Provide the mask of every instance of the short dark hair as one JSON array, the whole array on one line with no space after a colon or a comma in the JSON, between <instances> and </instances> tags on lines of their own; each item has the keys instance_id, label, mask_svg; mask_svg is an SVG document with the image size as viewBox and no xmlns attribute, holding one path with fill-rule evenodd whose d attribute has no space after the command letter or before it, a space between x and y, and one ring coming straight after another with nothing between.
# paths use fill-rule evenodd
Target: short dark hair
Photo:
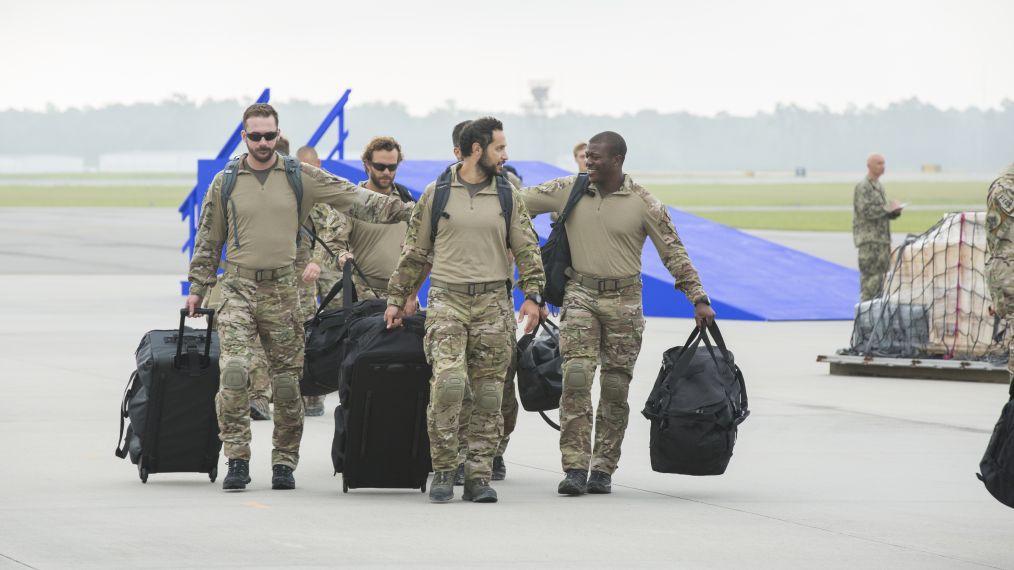
<instances>
[{"instance_id":1,"label":"short dark hair","mask_svg":"<svg viewBox=\"0 0 1014 570\"><path fill-rule=\"evenodd\" d=\"M398 154L398 162L400 163L403 159L403 154L399 143L393 137L381 136L377 136L370 140L364 149L362 156L362 161L372 161L372 156L374 152L378 150L389 151L396 150Z\"/></svg>"},{"instance_id":2,"label":"short dark hair","mask_svg":"<svg viewBox=\"0 0 1014 570\"><path fill-rule=\"evenodd\" d=\"M498 130L503 131L503 124L496 118L487 116L471 121L463 130L460 135L459 146L462 156L466 157L471 155L473 143L478 142L483 152L493 140L493 132Z\"/></svg>"},{"instance_id":3,"label":"short dark hair","mask_svg":"<svg viewBox=\"0 0 1014 570\"><path fill-rule=\"evenodd\" d=\"M277 112L271 105L264 103L256 103L249 106L244 112L242 121L243 123L243 128L246 129L246 122L249 117L274 117L277 126L279 121Z\"/></svg>"},{"instance_id":4,"label":"short dark hair","mask_svg":"<svg viewBox=\"0 0 1014 570\"><path fill-rule=\"evenodd\" d=\"M589 140L589 144L594 143L600 143L604 145L612 156L625 156L627 152L627 147L625 141L622 136L615 132L611 131L605 131L595 135Z\"/></svg>"},{"instance_id":5,"label":"short dark hair","mask_svg":"<svg viewBox=\"0 0 1014 570\"><path fill-rule=\"evenodd\" d=\"M466 120L459 123L453 128L452 133L452 142L454 147L460 148L460 137L462 132L471 122L471 120Z\"/></svg>"}]
</instances>

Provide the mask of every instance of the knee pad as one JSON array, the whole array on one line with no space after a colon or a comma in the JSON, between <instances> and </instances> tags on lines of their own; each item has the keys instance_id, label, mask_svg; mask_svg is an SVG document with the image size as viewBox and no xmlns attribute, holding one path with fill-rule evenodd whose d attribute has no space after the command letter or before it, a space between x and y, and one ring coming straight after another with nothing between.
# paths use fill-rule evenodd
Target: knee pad
<instances>
[{"instance_id":1,"label":"knee pad","mask_svg":"<svg viewBox=\"0 0 1014 570\"><path fill-rule=\"evenodd\" d=\"M437 401L442 404L452 404L462 402L465 394L465 382L463 378L457 377L452 377L442 381L436 386L436 392L435 396Z\"/></svg>"},{"instance_id":2,"label":"knee pad","mask_svg":"<svg viewBox=\"0 0 1014 570\"><path fill-rule=\"evenodd\" d=\"M564 366L564 388L585 389L589 389L592 384L594 373L594 367L589 365L584 361L575 359L566 362Z\"/></svg>"},{"instance_id":3,"label":"knee pad","mask_svg":"<svg viewBox=\"0 0 1014 570\"><path fill-rule=\"evenodd\" d=\"M615 373L602 374L601 381L601 399L611 403L626 403L629 384L623 376Z\"/></svg>"},{"instance_id":4,"label":"knee pad","mask_svg":"<svg viewBox=\"0 0 1014 570\"><path fill-rule=\"evenodd\" d=\"M493 412L499 410L501 406L502 391L497 389L496 384L484 384L477 390L475 407L487 412Z\"/></svg>"},{"instance_id":5,"label":"knee pad","mask_svg":"<svg viewBox=\"0 0 1014 570\"><path fill-rule=\"evenodd\" d=\"M236 390L244 390L248 388L249 378L246 367L242 361L236 360L230 360L221 371L221 384L223 389Z\"/></svg>"},{"instance_id":6,"label":"knee pad","mask_svg":"<svg viewBox=\"0 0 1014 570\"><path fill-rule=\"evenodd\" d=\"M299 399L300 395L297 380L292 375L275 376L272 380L272 396L275 401L291 401Z\"/></svg>"}]
</instances>

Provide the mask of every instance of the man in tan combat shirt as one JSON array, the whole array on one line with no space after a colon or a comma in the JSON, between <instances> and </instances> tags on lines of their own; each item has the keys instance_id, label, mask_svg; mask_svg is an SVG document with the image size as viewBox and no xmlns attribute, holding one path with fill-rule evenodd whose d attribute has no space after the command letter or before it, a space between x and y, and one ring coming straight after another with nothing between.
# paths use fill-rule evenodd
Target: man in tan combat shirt
<instances>
[{"instance_id":1,"label":"man in tan combat shirt","mask_svg":"<svg viewBox=\"0 0 1014 570\"><path fill-rule=\"evenodd\" d=\"M646 237L650 237L666 267L675 279L675 285L695 306L695 318L700 327L716 316L665 206L621 170L627 150L623 137L609 130L591 137L586 151L587 188L565 223L571 250L572 264L561 310L561 351L563 358L563 392L560 405L562 465L566 475L557 488L560 494L611 493L611 476L616 469L629 416L628 391L642 339L644 324L641 290L641 254ZM561 214L579 176L569 176L524 189L521 195L532 215L553 212ZM594 449L593 445L591 390L596 367L601 361L601 393L594 425Z\"/></svg>"},{"instance_id":2,"label":"man in tan combat shirt","mask_svg":"<svg viewBox=\"0 0 1014 570\"><path fill-rule=\"evenodd\" d=\"M254 343L262 342L271 373L275 408L272 461L272 489L294 489L293 471L298 462L304 412L299 387L303 356L303 335L295 268L299 229L316 203L327 203L354 216L372 221L401 222L410 215L409 207L397 199L360 189L350 182L276 153L274 149L279 132L277 112L268 104L254 104L244 112L242 136L249 151L216 176L204 199L188 277L191 289L185 306L192 317L215 280L223 245L227 248L222 279L222 304L217 322L221 341L220 391L216 397L220 435L229 467L222 489L243 490L250 481L249 361ZM295 188L289 182L289 172L300 181L302 200L297 202ZM223 183L233 175L234 185L227 199L223 199Z\"/></svg>"}]
</instances>

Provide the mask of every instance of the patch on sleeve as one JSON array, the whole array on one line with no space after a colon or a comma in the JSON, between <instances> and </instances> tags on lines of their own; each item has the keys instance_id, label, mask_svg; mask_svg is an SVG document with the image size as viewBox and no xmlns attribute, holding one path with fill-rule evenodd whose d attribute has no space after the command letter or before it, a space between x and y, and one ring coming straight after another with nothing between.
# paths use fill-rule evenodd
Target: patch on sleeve
<instances>
[{"instance_id":1,"label":"patch on sleeve","mask_svg":"<svg viewBox=\"0 0 1014 570\"><path fill-rule=\"evenodd\" d=\"M1014 215L1014 190L1005 185L999 184L994 195L994 199L997 205L1008 215Z\"/></svg>"}]
</instances>

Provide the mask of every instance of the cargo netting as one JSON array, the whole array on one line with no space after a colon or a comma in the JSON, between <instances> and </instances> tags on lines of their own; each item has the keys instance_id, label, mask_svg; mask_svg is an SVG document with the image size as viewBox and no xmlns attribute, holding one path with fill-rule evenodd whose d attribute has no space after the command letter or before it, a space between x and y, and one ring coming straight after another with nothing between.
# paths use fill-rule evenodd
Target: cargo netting
<instances>
[{"instance_id":1,"label":"cargo netting","mask_svg":"<svg viewBox=\"0 0 1014 570\"><path fill-rule=\"evenodd\" d=\"M985 279L986 235L984 212L949 213L924 234L908 236L903 244L892 252L891 262L880 297L860 303L857 307L851 346L839 353L877 357L953 359L987 361L999 364L1006 362L1005 323L990 315L990 299Z\"/></svg>"}]
</instances>

